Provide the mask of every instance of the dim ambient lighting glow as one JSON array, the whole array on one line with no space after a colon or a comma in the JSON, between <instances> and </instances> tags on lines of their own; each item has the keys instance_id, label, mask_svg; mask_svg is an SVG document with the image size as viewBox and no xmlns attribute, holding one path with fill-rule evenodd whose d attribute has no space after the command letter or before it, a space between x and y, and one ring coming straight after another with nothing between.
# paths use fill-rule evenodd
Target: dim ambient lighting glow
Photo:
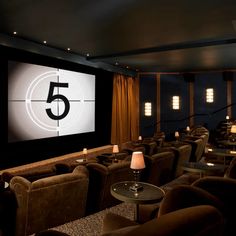
<instances>
[{"instance_id":1,"label":"dim ambient lighting glow","mask_svg":"<svg viewBox=\"0 0 236 236\"><path fill-rule=\"evenodd\" d=\"M207 88L206 91L206 102L209 103L213 103L214 101L214 92L213 88Z\"/></svg>"},{"instance_id":2,"label":"dim ambient lighting glow","mask_svg":"<svg viewBox=\"0 0 236 236\"><path fill-rule=\"evenodd\" d=\"M173 96L172 99L172 109L175 110L179 110L180 106L180 100L179 96Z\"/></svg>"},{"instance_id":3,"label":"dim ambient lighting glow","mask_svg":"<svg viewBox=\"0 0 236 236\"><path fill-rule=\"evenodd\" d=\"M144 110L145 116L151 116L152 114L152 106L151 102L146 102L145 105Z\"/></svg>"}]
</instances>

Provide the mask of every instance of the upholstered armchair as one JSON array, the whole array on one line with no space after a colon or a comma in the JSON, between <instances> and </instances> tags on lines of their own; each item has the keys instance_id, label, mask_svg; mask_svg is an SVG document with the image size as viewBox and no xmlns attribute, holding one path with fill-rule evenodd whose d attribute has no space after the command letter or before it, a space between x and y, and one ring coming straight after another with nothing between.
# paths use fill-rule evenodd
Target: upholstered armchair
<instances>
[{"instance_id":1,"label":"upholstered armchair","mask_svg":"<svg viewBox=\"0 0 236 236\"><path fill-rule=\"evenodd\" d=\"M166 151L167 152L162 152L155 154L151 156L144 156L145 163L146 167L142 172L142 180L149 183L153 184L157 186L160 186L172 180L173 174L173 169L175 157L174 153Z\"/></svg>"},{"instance_id":2,"label":"upholstered armchair","mask_svg":"<svg viewBox=\"0 0 236 236\"><path fill-rule=\"evenodd\" d=\"M158 213L156 217L142 224L138 224L123 217L112 214L109 214L105 217L103 225L103 236L128 235L157 235L155 236L162 235L194 235L192 236L201 235L225 235L225 220L224 203L217 197L203 189L189 185L181 185L175 187L166 194L161 203Z\"/></svg>"},{"instance_id":3,"label":"upholstered armchair","mask_svg":"<svg viewBox=\"0 0 236 236\"><path fill-rule=\"evenodd\" d=\"M109 213L105 216L103 224L103 231L102 236L167 236L175 236L179 235L192 236L207 236L211 235L218 236L223 235L223 226L224 222L223 218L221 214L215 207L208 205L200 205L186 208L174 211L149 221L143 224L139 225L134 222L127 219L121 216Z\"/></svg>"},{"instance_id":4,"label":"upholstered armchair","mask_svg":"<svg viewBox=\"0 0 236 236\"><path fill-rule=\"evenodd\" d=\"M190 156L190 161L195 162L200 161L200 160L202 157L203 152L204 148L204 140L201 138L197 138L199 139L193 140L188 139L182 140L185 142L191 144L192 148L191 157Z\"/></svg>"},{"instance_id":5,"label":"upholstered armchair","mask_svg":"<svg viewBox=\"0 0 236 236\"><path fill-rule=\"evenodd\" d=\"M14 192L17 201L16 220L16 236L26 236L49 228L54 227L79 218L85 216L85 211L88 186L88 170L83 166L79 166L74 169L72 173L62 174L44 178L31 182L23 177L17 176L13 177L10 182L10 189Z\"/></svg>"},{"instance_id":6,"label":"upholstered armchair","mask_svg":"<svg viewBox=\"0 0 236 236\"><path fill-rule=\"evenodd\" d=\"M224 235L236 235L236 229L235 225L236 219L236 200L235 202L236 196L236 179L224 177L208 176L210 177L201 178L193 183L192 185L196 187L200 188L208 192L212 195L214 196L222 202L224 207L222 211L224 214L226 221L226 234Z\"/></svg>"},{"instance_id":7,"label":"upholstered armchair","mask_svg":"<svg viewBox=\"0 0 236 236\"><path fill-rule=\"evenodd\" d=\"M130 161L120 161L122 162L112 164L108 166L103 165L98 163L90 163L86 165L89 171L89 188L88 192L87 205L86 214L90 214L118 204L120 201L116 199L111 195L110 190L111 185L117 182L122 181L133 180L133 174L130 168Z\"/></svg>"}]
</instances>

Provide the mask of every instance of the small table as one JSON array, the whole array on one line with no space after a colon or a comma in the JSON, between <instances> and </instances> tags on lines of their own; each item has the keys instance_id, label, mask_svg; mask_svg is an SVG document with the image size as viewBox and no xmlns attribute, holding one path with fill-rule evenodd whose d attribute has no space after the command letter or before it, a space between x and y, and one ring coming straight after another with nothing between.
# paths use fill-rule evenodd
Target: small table
<instances>
[{"instance_id":1,"label":"small table","mask_svg":"<svg viewBox=\"0 0 236 236\"><path fill-rule=\"evenodd\" d=\"M231 148L231 146L233 150L236 150L235 146L236 148L236 142L235 142L228 140L222 140L217 142L219 143L217 144L220 144L228 148Z\"/></svg>"},{"instance_id":2,"label":"small table","mask_svg":"<svg viewBox=\"0 0 236 236\"><path fill-rule=\"evenodd\" d=\"M138 186L139 184L142 188L142 191L133 192L135 191L130 190L130 187L134 185L135 181L125 181L123 182L119 182L112 185L110 190L112 196L121 201L132 203L136 204L135 219L138 223L139 221L139 204L150 204L155 203L161 201L165 194L165 192L160 188L154 185L147 183L142 182L138 182Z\"/></svg>"},{"instance_id":3,"label":"small table","mask_svg":"<svg viewBox=\"0 0 236 236\"><path fill-rule=\"evenodd\" d=\"M224 165L226 165L226 157L236 157L236 151L227 149L215 148L211 149L210 147L208 150L207 148L207 152L215 155L221 157L223 157Z\"/></svg>"},{"instance_id":4,"label":"small table","mask_svg":"<svg viewBox=\"0 0 236 236\"><path fill-rule=\"evenodd\" d=\"M224 171L226 167L225 165L209 163L195 162L185 162L184 164L183 162L182 169L185 171L198 173L200 174L200 178L204 176L205 175L213 173L213 174L215 173Z\"/></svg>"}]
</instances>

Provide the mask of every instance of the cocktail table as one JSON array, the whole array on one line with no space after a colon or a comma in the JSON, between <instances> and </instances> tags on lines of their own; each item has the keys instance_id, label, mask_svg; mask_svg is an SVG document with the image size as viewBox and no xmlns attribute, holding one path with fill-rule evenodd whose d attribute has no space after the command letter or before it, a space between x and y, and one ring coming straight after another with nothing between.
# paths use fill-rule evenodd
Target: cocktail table
<instances>
[{"instance_id":1,"label":"cocktail table","mask_svg":"<svg viewBox=\"0 0 236 236\"><path fill-rule=\"evenodd\" d=\"M216 174L220 172L220 173L224 172L224 171L226 167L225 165L211 163L197 162L184 162L182 166L182 169L185 171L198 173L200 174L200 178L204 176L205 175Z\"/></svg>"},{"instance_id":2,"label":"cocktail table","mask_svg":"<svg viewBox=\"0 0 236 236\"><path fill-rule=\"evenodd\" d=\"M130 187L134 185L135 181L122 181L124 182L119 182L112 185L110 191L111 191L111 195L121 201L127 202L128 203L132 203L136 204L135 220L138 222L139 220L139 204L149 204L156 203L160 201L161 201L165 194L165 193L161 188L151 184L143 182L137 182L142 188L142 190L137 192L130 190Z\"/></svg>"}]
</instances>

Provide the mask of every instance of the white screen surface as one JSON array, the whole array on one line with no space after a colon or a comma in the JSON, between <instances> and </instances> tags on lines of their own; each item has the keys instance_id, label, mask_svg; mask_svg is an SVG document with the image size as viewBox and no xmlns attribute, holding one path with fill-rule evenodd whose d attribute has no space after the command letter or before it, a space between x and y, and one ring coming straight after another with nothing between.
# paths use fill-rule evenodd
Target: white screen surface
<instances>
[{"instance_id":1,"label":"white screen surface","mask_svg":"<svg viewBox=\"0 0 236 236\"><path fill-rule=\"evenodd\" d=\"M37 139L65 135L91 132L95 132L95 75L88 74L32 64L9 61L8 68L8 141L10 142Z\"/></svg>"}]
</instances>

